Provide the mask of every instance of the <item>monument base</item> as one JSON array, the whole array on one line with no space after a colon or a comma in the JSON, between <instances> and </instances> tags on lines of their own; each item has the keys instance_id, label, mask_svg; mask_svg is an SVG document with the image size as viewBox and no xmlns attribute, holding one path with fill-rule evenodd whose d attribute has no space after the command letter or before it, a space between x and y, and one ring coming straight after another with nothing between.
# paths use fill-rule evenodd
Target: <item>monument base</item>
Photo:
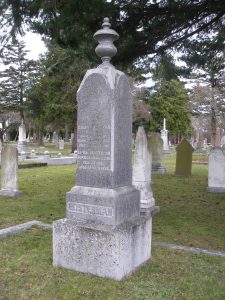
<instances>
[{"instance_id":1,"label":"monument base","mask_svg":"<svg viewBox=\"0 0 225 300\"><path fill-rule=\"evenodd\" d=\"M166 168L162 167L152 167L152 172L150 173L155 174L165 174L166 172Z\"/></svg>"},{"instance_id":2,"label":"monument base","mask_svg":"<svg viewBox=\"0 0 225 300\"><path fill-rule=\"evenodd\" d=\"M22 195L22 192L21 192L17 190L0 190L0 196L14 197L18 197L18 196Z\"/></svg>"},{"instance_id":3,"label":"monument base","mask_svg":"<svg viewBox=\"0 0 225 300\"><path fill-rule=\"evenodd\" d=\"M114 227L109 225L97 224L89 221L79 222L74 220L62 219L53 223L53 265L62 267L80 272L87 273L103 277L111 278L117 280L121 280L134 271L138 267L148 260L151 256L152 221L152 214L146 214L137 217L118 226Z\"/></svg>"},{"instance_id":4,"label":"monument base","mask_svg":"<svg viewBox=\"0 0 225 300\"><path fill-rule=\"evenodd\" d=\"M225 193L225 187L208 187L207 190L209 192L221 193Z\"/></svg>"}]
</instances>

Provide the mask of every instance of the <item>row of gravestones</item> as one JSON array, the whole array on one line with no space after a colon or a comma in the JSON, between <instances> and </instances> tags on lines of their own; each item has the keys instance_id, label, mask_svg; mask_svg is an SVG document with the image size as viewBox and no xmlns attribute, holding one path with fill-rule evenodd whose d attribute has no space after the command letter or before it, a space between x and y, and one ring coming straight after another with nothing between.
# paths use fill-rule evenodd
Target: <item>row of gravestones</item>
<instances>
[{"instance_id":1,"label":"row of gravestones","mask_svg":"<svg viewBox=\"0 0 225 300\"><path fill-rule=\"evenodd\" d=\"M138 189L142 191L142 198L154 203L154 199L152 194L151 183L148 187L151 178L149 174L161 174L166 173L166 169L162 166L163 160L163 142L158 134L151 134L147 140L143 127L139 127L135 142L135 150L133 172L133 185L140 188ZM1 159L2 163L2 167L1 195L14 196L21 195L18 190L17 159L17 151L15 147L10 145L4 145ZM208 191L215 192L225 192L225 156L222 148L217 147L210 151L208 167ZM186 139L183 139L180 144L176 148L176 160L175 175L190 176L192 169L192 154L194 149Z\"/></svg>"}]
</instances>

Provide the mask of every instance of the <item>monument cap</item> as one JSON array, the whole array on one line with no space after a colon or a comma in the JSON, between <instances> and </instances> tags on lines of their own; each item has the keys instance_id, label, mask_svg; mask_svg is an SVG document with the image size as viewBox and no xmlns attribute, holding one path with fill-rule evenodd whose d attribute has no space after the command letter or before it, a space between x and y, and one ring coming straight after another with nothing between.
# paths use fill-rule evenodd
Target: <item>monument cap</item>
<instances>
[{"instance_id":1,"label":"monument cap","mask_svg":"<svg viewBox=\"0 0 225 300\"><path fill-rule=\"evenodd\" d=\"M113 42L119 38L119 34L114 30L110 29L111 25L109 21L109 18L105 18L103 19L103 23L102 25L103 29L98 30L94 35L95 40L100 44L96 47L95 52L99 57L101 57L103 63L105 62L109 62L113 56L115 56L117 52L117 49L113 43Z\"/></svg>"}]
</instances>

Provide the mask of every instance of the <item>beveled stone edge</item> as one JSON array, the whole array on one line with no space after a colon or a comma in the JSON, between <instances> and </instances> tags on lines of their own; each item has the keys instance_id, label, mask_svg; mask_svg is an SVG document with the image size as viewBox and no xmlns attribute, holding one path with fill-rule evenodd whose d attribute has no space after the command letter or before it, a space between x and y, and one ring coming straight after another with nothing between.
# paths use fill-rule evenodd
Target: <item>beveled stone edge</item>
<instances>
[{"instance_id":1,"label":"beveled stone edge","mask_svg":"<svg viewBox=\"0 0 225 300\"><path fill-rule=\"evenodd\" d=\"M3 238L7 237L9 235L23 232L29 229L33 226L37 226L41 227L45 229L51 229L52 227L52 225L51 224L47 224L40 221L34 220L31 221L17 225L9 227L4 229L0 229L0 239Z\"/></svg>"},{"instance_id":2,"label":"beveled stone edge","mask_svg":"<svg viewBox=\"0 0 225 300\"><path fill-rule=\"evenodd\" d=\"M220 193L225 193L225 188L219 187L207 187L207 191L209 192Z\"/></svg>"}]
</instances>

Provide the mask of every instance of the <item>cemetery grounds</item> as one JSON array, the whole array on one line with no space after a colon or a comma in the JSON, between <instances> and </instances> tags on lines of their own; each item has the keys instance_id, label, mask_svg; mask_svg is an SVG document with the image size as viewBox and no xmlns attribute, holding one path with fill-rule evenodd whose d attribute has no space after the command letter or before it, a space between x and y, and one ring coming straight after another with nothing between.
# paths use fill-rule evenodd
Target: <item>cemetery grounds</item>
<instances>
[{"instance_id":1,"label":"cemetery grounds","mask_svg":"<svg viewBox=\"0 0 225 300\"><path fill-rule=\"evenodd\" d=\"M35 226L25 232L0 239L0 299L121 299L125 300L132 299L166 300L172 299L201 300L225 300L225 258L162 248L153 244L151 260L144 265L128 278L120 282L80 273L52 266L52 233L50 229L45 229ZM165 166L168 172L164 175L152 175L154 197L161 210L153 219L153 243L158 241L191 247L198 247L213 250L225 251L225 194L207 193L207 165L192 165L192 177L182 177L174 176L175 164L175 153L165 157ZM30 221L35 220L50 224L54 221L65 217L66 205L66 194L75 183L75 165L52 166L37 168L19 169L19 190L23 192L23 196L16 198L0 197L0 229Z\"/></svg>"}]
</instances>

